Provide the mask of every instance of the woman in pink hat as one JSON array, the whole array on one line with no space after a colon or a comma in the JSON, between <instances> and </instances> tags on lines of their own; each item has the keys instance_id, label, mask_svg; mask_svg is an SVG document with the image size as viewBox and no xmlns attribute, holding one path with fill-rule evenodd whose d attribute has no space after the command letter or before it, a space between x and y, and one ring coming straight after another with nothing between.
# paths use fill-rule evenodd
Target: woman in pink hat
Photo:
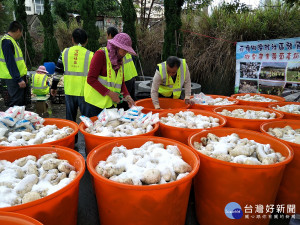
<instances>
[{"instance_id":1,"label":"woman in pink hat","mask_svg":"<svg viewBox=\"0 0 300 225\"><path fill-rule=\"evenodd\" d=\"M31 85L33 90L33 94L35 94L39 96L44 96L48 94L49 94L49 89L48 78L47 73L48 73L45 67L46 66L39 66L39 67L36 71L32 78L32 83Z\"/></svg>"},{"instance_id":2,"label":"woman in pink hat","mask_svg":"<svg viewBox=\"0 0 300 225\"><path fill-rule=\"evenodd\" d=\"M121 92L124 97L123 100L127 101L130 108L133 104L134 106L134 101L129 94L124 81L123 58L128 52L133 55L137 55L136 54L132 47L132 43L131 39L129 35L125 33L119 33L112 39L108 41L107 48L103 50L98 50L94 55L92 59L86 83L84 92L84 96L85 100L88 104L87 117L97 116L104 108L108 108L115 107L121 100Z\"/></svg>"}]
</instances>

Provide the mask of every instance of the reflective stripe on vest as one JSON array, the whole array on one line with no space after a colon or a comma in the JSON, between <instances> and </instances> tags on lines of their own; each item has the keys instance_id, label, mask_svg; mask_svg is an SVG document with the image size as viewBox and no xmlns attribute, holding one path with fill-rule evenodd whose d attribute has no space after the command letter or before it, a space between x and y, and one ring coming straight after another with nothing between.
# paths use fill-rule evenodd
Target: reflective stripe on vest
<instances>
[{"instance_id":1,"label":"reflective stripe on vest","mask_svg":"<svg viewBox=\"0 0 300 225\"><path fill-rule=\"evenodd\" d=\"M109 82L103 78L99 76L98 79L98 80L101 84L106 86L110 88L114 88L121 89L122 83L120 84L118 84L112 81ZM106 59L109 58L108 54L108 50L106 47L104 50L105 53ZM124 67L122 64L122 69L124 69ZM115 82L117 79L116 77ZM111 66L111 63L110 64ZM106 78L107 80L107 77Z\"/></svg>"},{"instance_id":2,"label":"reflective stripe on vest","mask_svg":"<svg viewBox=\"0 0 300 225\"><path fill-rule=\"evenodd\" d=\"M117 75L115 72L112 67L108 54L108 51L106 47L103 51L105 52L106 61L107 75L106 77L100 75L97 80L104 86L111 91L118 93L120 94L123 81L123 67L120 67L117 73ZM112 100L108 95L104 96L102 95L95 89L86 82L84 92L84 97L86 102L100 108L108 108L112 106L112 105L116 106L116 103L112 101Z\"/></svg>"},{"instance_id":3,"label":"reflective stripe on vest","mask_svg":"<svg viewBox=\"0 0 300 225\"><path fill-rule=\"evenodd\" d=\"M49 94L49 86L47 84L47 80L48 76L45 74L41 74L37 73L33 75L32 80L32 90L33 94L40 95L40 96L44 96L48 94Z\"/></svg>"},{"instance_id":4,"label":"reflective stripe on vest","mask_svg":"<svg viewBox=\"0 0 300 225\"><path fill-rule=\"evenodd\" d=\"M98 80L101 84L106 86L109 87L114 88L121 89L122 85L123 84L118 84L113 82L109 82L100 77L99 76Z\"/></svg>"},{"instance_id":5,"label":"reflective stripe on vest","mask_svg":"<svg viewBox=\"0 0 300 225\"><path fill-rule=\"evenodd\" d=\"M16 56L15 58L16 63L18 61L24 60L22 56L21 58L20 55L19 48L15 48L15 54L17 54L17 58ZM4 35L3 38L4 39L12 40L11 39L13 38L8 35ZM1 63L2 62L5 62L5 59L0 58ZM1 42L1 46L2 48L2 44ZM14 46L14 43L13 44Z\"/></svg>"},{"instance_id":6,"label":"reflective stripe on vest","mask_svg":"<svg viewBox=\"0 0 300 225\"><path fill-rule=\"evenodd\" d=\"M132 56L128 53L124 56L123 61L123 63L122 67L123 65L124 77L124 81L128 81L137 76L138 74L134 63L133 60Z\"/></svg>"},{"instance_id":7,"label":"reflective stripe on vest","mask_svg":"<svg viewBox=\"0 0 300 225\"><path fill-rule=\"evenodd\" d=\"M128 81L137 76L138 76L138 74L132 57L128 52L123 58L122 68L124 72L124 81ZM107 48L108 47L102 47L98 49L101 50L103 50L105 52Z\"/></svg>"},{"instance_id":8,"label":"reflective stripe on vest","mask_svg":"<svg viewBox=\"0 0 300 225\"><path fill-rule=\"evenodd\" d=\"M133 61L132 57L128 59L126 57L123 62L125 64L126 64Z\"/></svg>"},{"instance_id":9,"label":"reflective stripe on vest","mask_svg":"<svg viewBox=\"0 0 300 225\"><path fill-rule=\"evenodd\" d=\"M165 96L166 92L174 92L173 93L173 98L179 98L183 87L186 75L186 69L184 64L186 63L185 60L181 59L179 60L181 61L180 68L180 72L179 74L177 70L177 76L174 84L169 84L169 79L173 79L167 75L167 67L166 62L159 64L159 67L161 67L161 71L160 72L162 79L162 85L160 85L159 89L159 93L160 93ZM180 79L179 88L176 84L178 77L179 76L180 76ZM171 96L171 93L168 95L165 97ZM175 88L173 87L176 86Z\"/></svg>"},{"instance_id":10,"label":"reflective stripe on vest","mask_svg":"<svg viewBox=\"0 0 300 225\"><path fill-rule=\"evenodd\" d=\"M25 62L23 58L23 55L21 50L17 43L10 35L6 34L1 38L0 43L0 69L1 73L0 74L0 78L5 79L12 79L12 76L11 76L9 71L8 70L3 52L2 47L2 41L6 39L11 41L14 47L15 55L14 53L14 58L21 77L27 74L27 68Z\"/></svg>"},{"instance_id":11,"label":"reflective stripe on vest","mask_svg":"<svg viewBox=\"0 0 300 225\"><path fill-rule=\"evenodd\" d=\"M64 71L64 75L81 76L87 76L88 72L89 56L91 52L87 50L85 55L84 64L84 72L72 72L68 70L69 66L68 59L68 53L70 49L71 48L67 48L64 54L64 56L65 62L64 60L66 70Z\"/></svg>"},{"instance_id":12,"label":"reflective stripe on vest","mask_svg":"<svg viewBox=\"0 0 300 225\"><path fill-rule=\"evenodd\" d=\"M66 95L79 96L84 96L84 90L85 84L87 77L90 63L94 54L83 47L77 45L67 48L63 51L62 60L64 67L64 90Z\"/></svg>"},{"instance_id":13,"label":"reflective stripe on vest","mask_svg":"<svg viewBox=\"0 0 300 225\"><path fill-rule=\"evenodd\" d=\"M48 84L47 86L46 81L47 75L45 74L42 81L42 86L40 87L35 86L35 78L36 74L33 75L32 84L32 88L35 89L44 89L48 88ZM42 75L41 73L40 75Z\"/></svg>"}]
</instances>

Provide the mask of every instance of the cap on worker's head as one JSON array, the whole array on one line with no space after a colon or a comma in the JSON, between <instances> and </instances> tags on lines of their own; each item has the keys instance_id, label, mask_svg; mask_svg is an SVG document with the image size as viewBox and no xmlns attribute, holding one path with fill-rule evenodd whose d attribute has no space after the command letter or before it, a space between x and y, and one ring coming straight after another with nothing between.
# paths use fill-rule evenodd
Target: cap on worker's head
<instances>
[{"instance_id":1,"label":"cap on worker's head","mask_svg":"<svg viewBox=\"0 0 300 225\"><path fill-rule=\"evenodd\" d=\"M108 40L109 43L128 52L133 55L137 55L136 54L132 47L132 43L131 39L129 35L125 33L119 33L112 39Z\"/></svg>"},{"instance_id":2,"label":"cap on worker's head","mask_svg":"<svg viewBox=\"0 0 300 225\"><path fill-rule=\"evenodd\" d=\"M49 72L47 71L45 66L39 66L39 67L36 72L47 73Z\"/></svg>"}]
</instances>

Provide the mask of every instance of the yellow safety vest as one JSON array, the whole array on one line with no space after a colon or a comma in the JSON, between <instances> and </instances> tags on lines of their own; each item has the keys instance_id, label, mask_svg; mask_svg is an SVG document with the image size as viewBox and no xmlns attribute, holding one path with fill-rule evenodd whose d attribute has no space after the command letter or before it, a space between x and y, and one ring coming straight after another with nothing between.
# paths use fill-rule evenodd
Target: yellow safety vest
<instances>
[{"instance_id":1,"label":"yellow safety vest","mask_svg":"<svg viewBox=\"0 0 300 225\"><path fill-rule=\"evenodd\" d=\"M160 74L163 82L159 87L159 88L158 92L164 96L166 97L170 97L173 92L173 97L174 99L178 99L180 97L183 86L185 81L186 75L186 60L184 59L180 59L181 63L180 67L177 72L176 79L174 84L172 77L167 74L167 67L166 62L164 62L160 64L158 64Z\"/></svg>"},{"instance_id":2,"label":"yellow safety vest","mask_svg":"<svg viewBox=\"0 0 300 225\"><path fill-rule=\"evenodd\" d=\"M138 75L137 71L132 58L131 54L127 53L123 58L123 62L124 78L125 83L126 81L130 80ZM102 47L98 49L101 50L105 51L106 47Z\"/></svg>"},{"instance_id":3,"label":"yellow safety vest","mask_svg":"<svg viewBox=\"0 0 300 225\"><path fill-rule=\"evenodd\" d=\"M121 66L119 69L117 75L116 74L112 67L112 65L108 55L108 51L105 47L105 51L107 70L107 76L105 76L99 75L98 80L104 86L111 91L119 93L121 92L121 90L123 79L123 69ZM113 105L116 106L117 104L113 102L111 98L108 95L104 96L102 95L96 90L86 82L84 91L84 95L85 101L93 105L103 109L104 108L109 108Z\"/></svg>"},{"instance_id":4,"label":"yellow safety vest","mask_svg":"<svg viewBox=\"0 0 300 225\"><path fill-rule=\"evenodd\" d=\"M27 74L27 69L23 56L22 52L20 48L16 42L10 35L6 34L5 34L0 41L0 78L3 79L12 79L12 76L11 76L7 67L5 59L2 48L2 41L5 39L10 40L13 44L15 53L14 56L16 63L18 69L21 77L22 77Z\"/></svg>"},{"instance_id":5,"label":"yellow safety vest","mask_svg":"<svg viewBox=\"0 0 300 225\"><path fill-rule=\"evenodd\" d=\"M32 85L33 93L37 95L41 96L49 94L49 86L47 84L47 80L48 76L45 74L41 74L37 73L33 75L32 80Z\"/></svg>"},{"instance_id":6,"label":"yellow safety vest","mask_svg":"<svg viewBox=\"0 0 300 225\"><path fill-rule=\"evenodd\" d=\"M72 46L74 47L67 48L63 51L62 56L62 60L64 67L64 88L65 94L75 96L84 96L84 89L89 69L91 61L93 56L93 52L89 51L85 48L80 46Z\"/></svg>"},{"instance_id":7,"label":"yellow safety vest","mask_svg":"<svg viewBox=\"0 0 300 225\"><path fill-rule=\"evenodd\" d=\"M123 59L124 77L124 81L126 81L130 80L138 75L137 71L132 58L131 54L127 53Z\"/></svg>"}]
</instances>

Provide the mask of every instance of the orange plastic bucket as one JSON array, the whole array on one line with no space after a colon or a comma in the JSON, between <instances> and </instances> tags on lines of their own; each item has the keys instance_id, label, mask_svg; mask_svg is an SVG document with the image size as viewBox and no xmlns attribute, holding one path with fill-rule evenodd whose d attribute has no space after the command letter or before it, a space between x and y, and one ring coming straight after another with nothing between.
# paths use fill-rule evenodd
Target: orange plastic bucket
<instances>
[{"instance_id":1,"label":"orange plastic bucket","mask_svg":"<svg viewBox=\"0 0 300 225\"><path fill-rule=\"evenodd\" d=\"M297 213L300 213L300 178L299 180L300 174L300 144L295 143L282 140L283 139L276 139L284 143L289 145L293 148L294 152L294 157L292 161L287 166L278 193L276 202L279 204L295 204ZM282 121L277 121L261 124L261 131L266 134L272 136L266 132L270 129L268 128L273 128L277 127L282 128L288 125L294 129L300 129L300 120L280 120Z\"/></svg>"},{"instance_id":2,"label":"orange plastic bucket","mask_svg":"<svg viewBox=\"0 0 300 225\"><path fill-rule=\"evenodd\" d=\"M35 147L49 145L56 145L63 146L69 148L74 149L75 141L75 136L78 132L78 124L72 121L67 120L63 119L51 118L45 118L45 123L44 121L43 125L55 125L59 128L61 129L62 128L68 126L74 130L74 132L68 136L58 140L42 144L36 145L29 145L25 147ZM0 153L2 150L6 150L18 148L24 148L24 146L0 146Z\"/></svg>"},{"instance_id":3,"label":"orange plastic bucket","mask_svg":"<svg viewBox=\"0 0 300 225\"><path fill-rule=\"evenodd\" d=\"M141 111L144 113L147 113L152 111L154 113L158 113L166 111L172 109L186 109L190 107L189 105L185 104L184 100L179 99L167 98L159 98L159 104L161 108L162 109L155 109L151 98L145 98L147 99L142 99L135 102L137 106L141 106L145 108Z\"/></svg>"},{"instance_id":4,"label":"orange plastic bucket","mask_svg":"<svg viewBox=\"0 0 300 225\"><path fill-rule=\"evenodd\" d=\"M160 121L159 124L160 136L176 140L181 142L185 144L188 144L188 137L192 134L200 131L204 129L195 129L183 128L175 127L164 124ZM178 109L174 109L166 112L160 113L159 116L160 118L165 117L167 117L167 113L171 113L175 114L180 112L181 111L190 111L194 112L195 116L200 114L204 116L209 116L220 119L219 125L220 123L220 126L211 128L205 128L208 130L219 128L225 126L226 122L226 119L222 116L213 112L201 110L193 109L188 109L182 110Z\"/></svg>"},{"instance_id":5,"label":"orange plastic bucket","mask_svg":"<svg viewBox=\"0 0 300 225\"><path fill-rule=\"evenodd\" d=\"M32 218L21 214L8 212L0 212L0 224L7 225L43 225L40 222Z\"/></svg>"},{"instance_id":6,"label":"orange plastic bucket","mask_svg":"<svg viewBox=\"0 0 300 225\"><path fill-rule=\"evenodd\" d=\"M227 120L226 127L231 127L259 131L260 129L260 125L265 122L271 121L275 121L279 120L283 118L283 113L267 108L250 106L239 105L236 105L234 106L225 106L219 107L215 109L214 110L215 113L221 112L225 109L229 111L232 111L236 109L243 109L244 111L251 110L260 111L262 110L268 112L277 114L275 119L248 119L231 117L222 115Z\"/></svg>"},{"instance_id":7,"label":"orange plastic bucket","mask_svg":"<svg viewBox=\"0 0 300 225\"><path fill-rule=\"evenodd\" d=\"M106 143L95 148L87 157L87 167L93 177L96 196L98 205L99 215L101 225L113 225L117 224L128 225L136 224L143 225L152 225L157 224L172 225L176 224L181 225L185 225L185 220L192 179L197 173L200 165L199 158L195 152L189 147L179 142L159 137L136 137L136 138L117 140ZM142 146L146 141L152 141L156 143L162 143L165 145L176 145L181 152L183 160L187 162L192 168L190 174L179 180L165 184L141 186L137 186L118 183L110 180L96 173L95 168L99 161L104 160L108 157L115 146L124 146L130 149Z\"/></svg>"},{"instance_id":8,"label":"orange plastic bucket","mask_svg":"<svg viewBox=\"0 0 300 225\"><path fill-rule=\"evenodd\" d=\"M195 104L191 106L191 109L196 109L212 111L216 108L224 105L207 105L199 104ZM227 99L229 101L231 101L235 103L230 105L237 105L239 102L239 100L234 98L220 95L205 95L208 96L214 99L218 98Z\"/></svg>"},{"instance_id":9,"label":"orange plastic bucket","mask_svg":"<svg viewBox=\"0 0 300 225\"><path fill-rule=\"evenodd\" d=\"M251 131L242 129L224 128L209 130L206 130L195 134L189 137L189 146L193 147L194 141L201 142L200 137L206 137L208 133L212 133L218 136L226 136L236 132L242 138L247 138L263 144L270 144L275 151L280 153L287 158L282 162L270 165L246 165L222 161L205 155L197 151L198 155L200 156L201 166L194 180L194 184L195 200L197 219L200 224L207 225L222 225L220 224L232 225L240 224L247 225L269 225L269 217L265 218L257 219L255 213L256 205L263 205L265 211L266 205L270 204L274 204L281 180L286 166L293 158L293 151L290 147L275 139L259 132ZM243 213L243 217L237 220L228 218L225 213L225 208L230 202L235 202L239 204ZM245 210L245 207L252 207L252 214ZM250 218L244 218L247 213ZM251 217L253 214L254 218Z\"/></svg>"},{"instance_id":10,"label":"orange plastic bucket","mask_svg":"<svg viewBox=\"0 0 300 225\"><path fill-rule=\"evenodd\" d=\"M0 212L13 212L23 214L31 217L41 222L46 225L56 225L60 224L69 225L75 225L77 222L77 213L79 189L79 182L84 173L85 167L85 160L78 152L61 146L42 146L38 147L24 147L0 152L0 159L4 160L13 161L16 159L29 155L33 155L39 158L43 155L56 152L60 159L65 159L69 161L71 165L73 165L78 173L76 178L71 183L54 193L43 198L27 203L10 207L0 208Z\"/></svg>"},{"instance_id":11,"label":"orange plastic bucket","mask_svg":"<svg viewBox=\"0 0 300 225\"><path fill-rule=\"evenodd\" d=\"M159 125L158 123L157 123L152 126L154 126L152 131L140 135L121 137L113 137L99 136L91 134L85 131L86 127L84 123L82 121L79 125L79 129L80 131L84 136L86 147L86 152L87 154L94 148L100 144L104 143L109 141L116 140L126 139L139 136L155 136L156 132L158 131ZM94 122L98 119L97 116L89 118Z\"/></svg>"},{"instance_id":12,"label":"orange plastic bucket","mask_svg":"<svg viewBox=\"0 0 300 225\"><path fill-rule=\"evenodd\" d=\"M281 107L287 105L300 105L300 102L282 102L278 103L270 104L268 107L276 111L280 112L284 114L284 117L282 118L287 119L296 120L300 120L300 114L290 113L282 111L280 111L272 107L280 106L278 107Z\"/></svg>"},{"instance_id":13,"label":"orange plastic bucket","mask_svg":"<svg viewBox=\"0 0 300 225\"><path fill-rule=\"evenodd\" d=\"M264 96L262 97L273 99L277 101L278 102L283 102L286 100L282 97L280 97L278 96L265 94L251 93L243 93L241 94L235 94L230 96L233 98L237 98L237 96L243 96L247 94L251 95L252 96L257 95ZM268 107L269 104L272 104L276 102L261 102L249 101L238 99L239 100L239 104L242 105L256 106L261 107Z\"/></svg>"}]
</instances>

